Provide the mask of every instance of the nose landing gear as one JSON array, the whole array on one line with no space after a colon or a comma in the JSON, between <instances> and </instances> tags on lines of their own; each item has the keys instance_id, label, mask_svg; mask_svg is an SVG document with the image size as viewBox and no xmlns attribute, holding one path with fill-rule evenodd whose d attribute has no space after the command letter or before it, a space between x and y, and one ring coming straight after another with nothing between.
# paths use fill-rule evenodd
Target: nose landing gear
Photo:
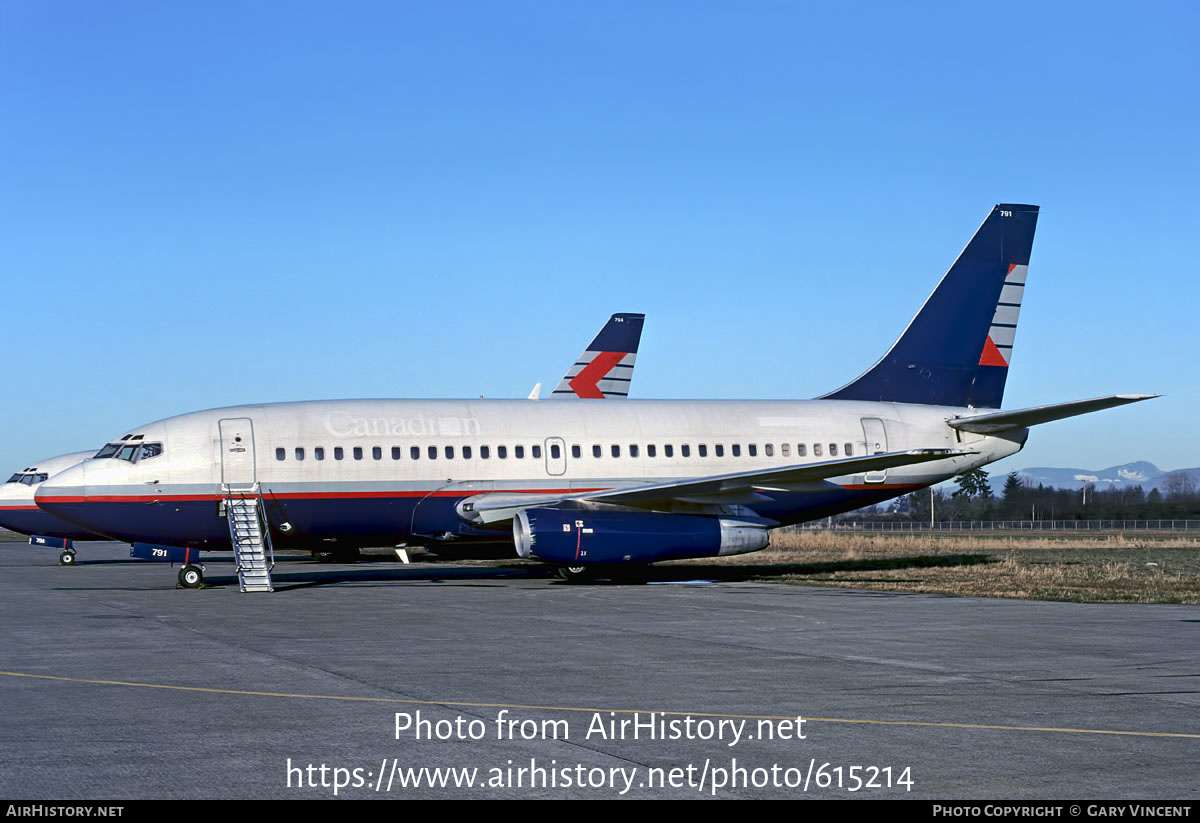
<instances>
[{"instance_id":1,"label":"nose landing gear","mask_svg":"<svg viewBox=\"0 0 1200 823\"><path fill-rule=\"evenodd\" d=\"M186 564L180 570L178 574L178 588L202 588L204 584L203 573L203 567L191 564Z\"/></svg>"}]
</instances>

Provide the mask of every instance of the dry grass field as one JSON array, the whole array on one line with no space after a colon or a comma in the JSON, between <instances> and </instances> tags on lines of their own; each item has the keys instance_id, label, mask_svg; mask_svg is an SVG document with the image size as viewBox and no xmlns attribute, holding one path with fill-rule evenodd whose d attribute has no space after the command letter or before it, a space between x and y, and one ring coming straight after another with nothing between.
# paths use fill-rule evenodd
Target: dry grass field
<instances>
[{"instance_id":1,"label":"dry grass field","mask_svg":"<svg viewBox=\"0 0 1200 823\"><path fill-rule=\"evenodd\" d=\"M1131 532L899 534L818 532L775 532L771 546L763 552L735 557L679 562L667 565L706 575L770 582L847 587L878 590L1083 602L1200 603L1200 534Z\"/></svg>"}]
</instances>

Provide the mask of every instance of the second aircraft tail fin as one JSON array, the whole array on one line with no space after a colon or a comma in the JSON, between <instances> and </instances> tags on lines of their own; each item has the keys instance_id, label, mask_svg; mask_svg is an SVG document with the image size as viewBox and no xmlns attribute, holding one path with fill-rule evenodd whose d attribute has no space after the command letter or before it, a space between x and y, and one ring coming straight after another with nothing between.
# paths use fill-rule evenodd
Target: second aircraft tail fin
<instances>
[{"instance_id":1,"label":"second aircraft tail fin","mask_svg":"<svg viewBox=\"0 0 1200 823\"><path fill-rule=\"evenodd\" d=\"M645 315L638 313L619 313L613 315L588 347L572 365L551 394L551 398L580 398L591 399L628 397L631 380Z\"/></svg>"}]
</instances>

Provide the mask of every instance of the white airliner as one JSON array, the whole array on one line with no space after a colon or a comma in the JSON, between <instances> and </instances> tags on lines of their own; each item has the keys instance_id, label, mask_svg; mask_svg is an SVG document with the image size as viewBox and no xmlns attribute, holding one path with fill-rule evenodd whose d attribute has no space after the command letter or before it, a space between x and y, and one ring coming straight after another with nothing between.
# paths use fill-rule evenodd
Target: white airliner
<instances>
[{"instance_id":1,"label":"white airliner","mask_svg":"<svg viewBox=\"0 0 1200 823\"><path fill-rule=\"evenodd\" d=\"M240 570L257 568L267 538L277 546L513 541L519 554L559 565L562 577L583 578L603 567L753 551L766 547L770 529L846 511L928 486L1020 451L1030 426L1154 396L1117 395L1016 411L999 411L1038 213L1037 206L1002 204L994 208L890 351L861 377L820 399L803 401L653 400L559 403L524 400L344 400L240 406L185 414L134 428L90 459L43 484L35 497L39 507L88 529L125 540L212 550L236 549ZM199 569L189 564L180 581L198 586Z\"/></svg>"},{"instance_id":2,"label":"white airliner","mask_svg":"<svg viewBox=\"0 0 1200 823\"><path fill-rule=\"evenodd\" d=\"M645 315L638 313L613 314L593 340L568 368L565 375L552 393L553 399L582 399L623 398L628 396ZM0 488L0 527L30 536L30 544L60 549L59 565L75 565L76 558L73 540L101 540L105 538L62 520L37 507L34 497L41 484L57 473L96 455L92 450L49 458L15 473ZM350 552L314 550L314 557L350 562L357 558L356 546L349 545ZM149 459L153 456L148 449L142 449L139 459Z\"/></svg>"}]
</instances>

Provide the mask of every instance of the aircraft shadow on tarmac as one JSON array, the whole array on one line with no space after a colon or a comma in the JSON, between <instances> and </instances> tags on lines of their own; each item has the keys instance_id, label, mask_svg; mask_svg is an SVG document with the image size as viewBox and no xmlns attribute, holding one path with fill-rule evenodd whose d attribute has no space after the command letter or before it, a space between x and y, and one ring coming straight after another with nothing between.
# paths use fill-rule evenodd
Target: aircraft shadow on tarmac
<instances>
[{"instance_id":1,"label":"aircraft shadow on tarmac","mask_svg":"<svg viewBox=\"0 0 1200 823\"><path fill-rule=\"evenodd\" d=\"M395 561L366 558L355 564L326 564L298 558L285 558L274 568L273 579L276 592L338 584L410 583L444 585L499 586L513 580L544 580L554 585L574 585L555 579L553 567L519 561L501 564L471 565L426 557L413 566L396 565ZM768 563L729 565L691 561L685 564L669 564L637 569L622 568L619 575L597 577L592 585L641 585L652 583L748 582L846 571L855 572L978 565L997 562L996 558L979 554L949 554L802 563ZM207 565L206 589L238 585L236 576L219 563Z\"/></svg>"}]
</instances>

